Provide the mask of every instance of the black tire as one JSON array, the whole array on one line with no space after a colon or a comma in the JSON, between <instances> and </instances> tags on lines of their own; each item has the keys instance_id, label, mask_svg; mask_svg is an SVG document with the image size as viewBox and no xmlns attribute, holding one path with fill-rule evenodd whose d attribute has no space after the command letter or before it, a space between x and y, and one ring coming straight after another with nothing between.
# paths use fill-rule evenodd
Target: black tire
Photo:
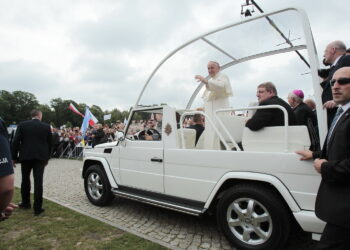
<instances>
[{"instance_id":1,"label":"black tire","mask_svg":"<svg viewBox=\"0 0 350 250\"><path fill-rule=\"evenodd\" d=\"M97 165L92 165L88 167L84 176L84 184L85 192L88 198L92 204L99 206L105 206L111 203L113 199L113 195L111 191L111 187L105 172L103 168L101 166Z\"/></svg>"},{"instance_id":2,"label":"black tire","mask_svg":"<svg viewBox=\"0 0 350 250\"><path fill-rule=\"evenodd\" d=\"M283 249L289 236L291 224L291 217L288 208L280 197L276 194L274 190L264 185L247 183L237 185L227 190L219 201L217 208L217 219L218 225L223 232L225 236L237 249L244 250ZM230 218L231 226L228 221Z\"/></svg>"}]
</instances>

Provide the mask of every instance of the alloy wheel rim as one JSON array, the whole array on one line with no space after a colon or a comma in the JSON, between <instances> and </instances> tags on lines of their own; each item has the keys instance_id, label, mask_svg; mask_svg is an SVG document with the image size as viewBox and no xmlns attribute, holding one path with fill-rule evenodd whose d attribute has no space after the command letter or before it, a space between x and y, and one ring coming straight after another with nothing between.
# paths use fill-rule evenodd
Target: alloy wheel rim
<instances>
[{"instance_id":1,"label":"alloy wheel rim","mask_svg":"<svg viewBox=\"0 0 350 250\"><path fill-rule=\"evenodd\" d=\"M226 216L228 225L231 231L235 236L238 239L244 243L251 245L257 245L264 244L271 236L273 227L272 222L271 216L266 207L256 200L249 198L240 198L233 201L228 207Z\"/></svg>"},{"instance_id":2,"label":"alloy wheel rim","mask_svg":"<svg viewBox=\"0 0 350 250\"><path fill-rule=\"evenodd\" d=\"M97 173L93 172L89 174L88 179L88 191L91 197L96 200L100 199L102 195L103 191L103 184L100 177Z\"/></svg>"}]
</instances>

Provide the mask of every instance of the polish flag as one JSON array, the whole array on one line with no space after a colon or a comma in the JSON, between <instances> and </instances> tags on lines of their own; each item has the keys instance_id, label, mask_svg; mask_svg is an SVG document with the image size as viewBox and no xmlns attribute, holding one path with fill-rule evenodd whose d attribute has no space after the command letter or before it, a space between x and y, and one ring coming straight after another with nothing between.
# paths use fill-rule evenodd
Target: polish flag
<instances>
[{"instance_id":1,"label":"polish flag","mask_svg":"<svg viewBox=\"0 0 350 250\"><path fill-rule=\"evenodd\" d=\"M89 121L89 125L92 126L98 122L97 118L92 114L90 110L88 110L89 114L89 119L90 117Z\"/></svg>"},{"instance_id":2,"label":"polish flag","mask_svg":"<svg viewBox=\"0 0 350 250\"><path fill-rule=\"evenodd\" d=\"M84 115L78 111L76 107L71 103L70 102L69 109L71 110L75 113L83 117L84 117Z\"/></svg>"},{"instance_id":3,"label":"polish flag","mask_svg":"<svg viewBox=\"0 0 350 250\"><path fill-rule=\"evenodd\" d=\"M91 112L87 106L86 109L85 114L81 128L82 134L83 135L85 135L85 133L89 125L92 126L98 122L98 120L96 118Z\"/></svg>"}]
</instances>

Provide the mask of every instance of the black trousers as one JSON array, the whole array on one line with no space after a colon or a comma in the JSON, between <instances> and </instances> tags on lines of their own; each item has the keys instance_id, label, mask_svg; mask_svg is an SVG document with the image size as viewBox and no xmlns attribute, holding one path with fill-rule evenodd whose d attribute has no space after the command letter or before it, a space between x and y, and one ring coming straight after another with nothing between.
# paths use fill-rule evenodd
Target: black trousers
<instances>
[{"instance_id":1,"label":"black trousers","mask_svg":"<svg viewBox=\"0 0 350 250\"><path fill-rule=\"evenodd\" d=\"M324 230L319 243L318 244L316 248L318 250L345 250L349 249L350 245L350 228L346 228L338 226L333 224L327 223Z\"/></svg>"},{"instance_id":2,"label":"black trousers","mask_svg":"<svg viewBox=\"0 0 350 250\"><path fill-rule=\"evenodd\" d=\"M31 171L33 168L34 190L34 202L33 206L34 210L39 210L42 208L43 194L43 179L44 169L47 163L47 161L35 160L29 160L25 161L22 161L21 163L22 181L21 186L21 190L22 202L25 204L30 204L30 194L31 186L30 177Z\"/></svg>"}]
</instances>

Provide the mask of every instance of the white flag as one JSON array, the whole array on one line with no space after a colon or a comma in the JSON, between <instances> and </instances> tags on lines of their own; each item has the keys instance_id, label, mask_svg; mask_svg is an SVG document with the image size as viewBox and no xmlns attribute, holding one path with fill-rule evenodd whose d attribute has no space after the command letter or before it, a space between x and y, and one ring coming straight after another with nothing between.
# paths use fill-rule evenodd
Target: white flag
<instances>
[{"instance_id":1,"label":"white flag","mask_svg":"<svg viewBox=\"0 0 350 250\"><path fill-rule=\"evenodd\" d=\"M108 115L104 115L104 121L112 119L111 118L111 114L106 114Z\"/></svg>"}]
</instances>

